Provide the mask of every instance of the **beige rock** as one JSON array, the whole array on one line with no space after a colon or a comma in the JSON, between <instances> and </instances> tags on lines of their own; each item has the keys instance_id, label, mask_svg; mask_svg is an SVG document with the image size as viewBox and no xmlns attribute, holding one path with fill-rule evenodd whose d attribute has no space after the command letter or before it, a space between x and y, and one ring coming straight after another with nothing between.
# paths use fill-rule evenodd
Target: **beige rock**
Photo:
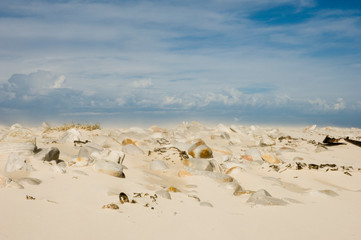
<instances>
[{"instance_id":1,"label":"beige rock","mask_svg":"<svg viewBox=\"0 0 361 240\"><path fill-rule=\"evenodd\" d=\"M262 154L262 159L266 162L270 163L271 164L276 164L280 163L280 160L276 157L274 155L268 154Z\"/></svg>"},{"instance_id":2,"label":"beige rock","mask_svg":"<svg viewBox=\"0 0 361 240\"><path fill-rule=\"evenodd\" d=\"M191 176L193 175L189 172L183 169L181 169L180 171L179 169L178 176L180 177L184 177Z\"/></svg>"},{"instance_id":3,"label":"beige rock","mask_svg":"<svg viewBox=\"0 0 361 240\"><path fill-rule=\"evenodd\" d=\"M101 160L98 161L97 160L93 166L93 167L95 171L107 174L113 176L117 177L124 178L123 167L122 165L117 164L113 162L109 162Z\"/></svg>"},{"instance_id":4,"label":"beige rock","mask_svg":"<svg viewBox=\"0 0 361 240\"><path fill-rule=\"evenodd\" d=\"M199 139L198 141L191 146L188 150L188 154L192 156L194 158L212 158L213 156L211 148L208 147L203 140Z\"/></svg>"}]
</instances>

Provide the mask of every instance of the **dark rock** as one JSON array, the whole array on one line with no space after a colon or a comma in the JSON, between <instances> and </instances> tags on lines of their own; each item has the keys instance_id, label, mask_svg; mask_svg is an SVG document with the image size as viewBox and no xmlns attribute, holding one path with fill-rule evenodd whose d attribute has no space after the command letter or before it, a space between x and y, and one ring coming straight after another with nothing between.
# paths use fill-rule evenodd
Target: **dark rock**
<instances>
[{"instance_id":1,"label":"dark rock","mask_svg":"<svg viewBox=\"0 0 361 240\"><path fill-rule=\"evenodd\" d=\"M48 151L42 159L44 161L48 161L57 160L55 161L59 160L60 152L58 148L54 147L51 148L46 150L47 151Z\"/></svg>"}]
</instances>

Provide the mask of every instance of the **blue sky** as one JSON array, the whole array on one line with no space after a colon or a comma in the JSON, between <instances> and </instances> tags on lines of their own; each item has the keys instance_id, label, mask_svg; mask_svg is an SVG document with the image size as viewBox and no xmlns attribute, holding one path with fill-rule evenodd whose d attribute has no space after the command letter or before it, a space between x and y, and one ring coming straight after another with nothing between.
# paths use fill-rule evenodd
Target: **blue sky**
<instances>
[{"instance_id":1,"label":"blue sky","mask_svg":"<svg viewBox=\"0 0 361 240\"><path fill-rule=\"evenodd\" d=\"M256 124L310 124L350 126L361 127L361 1L264 0L254 1L250 0L170 1L114 1L98 0L57 1L1 0L0 5L0 123L25 122L36 123L44 121L57 122L83 121L104 123L155 124L170 121L196 121Z\"/></svg>"}]
</instances>

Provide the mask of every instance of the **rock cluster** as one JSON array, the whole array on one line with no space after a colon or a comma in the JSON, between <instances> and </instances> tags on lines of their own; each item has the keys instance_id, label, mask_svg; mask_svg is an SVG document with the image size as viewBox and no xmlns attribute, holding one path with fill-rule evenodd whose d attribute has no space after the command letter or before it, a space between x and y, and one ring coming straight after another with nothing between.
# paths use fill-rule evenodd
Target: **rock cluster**
<instances>
[{"instance_id":1,"label":"rock cluster","mask_svg":"<svg viewBox=\"0 0 361 240\"><path fill-rule=\"evenodd\" d=\"M283 196L273 197L267 190L256 187L243 179L246 174L252 175L255 171L271 174L278 174L279 178L272 178L253 177L259 182L257 186L264 184L264 188L272 187L270 180L288 191L308 192L292 183L281 182L283 172L305 170L314 172L341 172L350 176L360 171L361 167L337 165L331 162L317 162L317 159L310 159L305 152L311 151L315 154L323 154L333 147L347 147L340 137L327 139L327 145L313 139L316 133L320 136L328 131L311 126L302 131L302 135L296 137L283 134L279 129L267 129L254 126L246 127L233 125L229 127L221 124L214 128L208 128L198 123L184 123L175 128L167 130L153 126L149 129L132 128L128 129L118 129L94 133L72 128L65 131L55 130L45 126L43 132L37 133L18 124L2 130L0 137L0 152L7 156L4 172L8 173L36 171L32 163L42 164L55 173L64 174L75 173L74 179L92 175L109 179L122 178L115 181L125 181L132 178L132 171L141 171L145 179L149 180L149 187L153 192L128 194L120 191L117 203L104 204L103 208L117 210L121 204L134 204L139 203L146 207L155 208L163 199L172 200L180 195L195 199L200 206L217 207L211 200L202 199L185 188L184 182L199 178L205 179L225 192L239 198L241 202L252 205L281 206L292 203ZM14 177L0 175L0 188L23 188L27 184L40 185L42 180L28 177ZM337 193L327 189L320 192L336 198ZM57 136L50 131L60 131ZM336 138L340 144L333 144Z\"/></svg>"}]
</instances>

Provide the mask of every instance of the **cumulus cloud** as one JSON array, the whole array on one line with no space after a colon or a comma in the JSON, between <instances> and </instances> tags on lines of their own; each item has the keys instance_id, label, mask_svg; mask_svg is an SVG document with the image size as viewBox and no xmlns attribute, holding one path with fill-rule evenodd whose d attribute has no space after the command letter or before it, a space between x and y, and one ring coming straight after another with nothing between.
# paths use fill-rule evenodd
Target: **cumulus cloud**
<instances>
[{"instance_id":1,"label":"cumulus cloud","mask_svg":"<svg viewBox=\"0 0 361 240\"><path fill-rule=\"evenodd\" d=\"M53 88L61 88L65 80L65 76L63 75L60 76L56 79L54 83Z\"/></svg>"},{"instance_id":2,"label":"cumulus cloud","mask_svg":"<svg viewBox=\"0 0 361 240\"><path fill-rule=\"evenodd\" d=\"M309 100L309 103L317 109L323 111L338 111L343 110L346 108L346 104L342 97L340 97L336 99L336 102L333 102L327 101L323 99L318 98L314 100Z\"/></svg>"}]
</instances>

